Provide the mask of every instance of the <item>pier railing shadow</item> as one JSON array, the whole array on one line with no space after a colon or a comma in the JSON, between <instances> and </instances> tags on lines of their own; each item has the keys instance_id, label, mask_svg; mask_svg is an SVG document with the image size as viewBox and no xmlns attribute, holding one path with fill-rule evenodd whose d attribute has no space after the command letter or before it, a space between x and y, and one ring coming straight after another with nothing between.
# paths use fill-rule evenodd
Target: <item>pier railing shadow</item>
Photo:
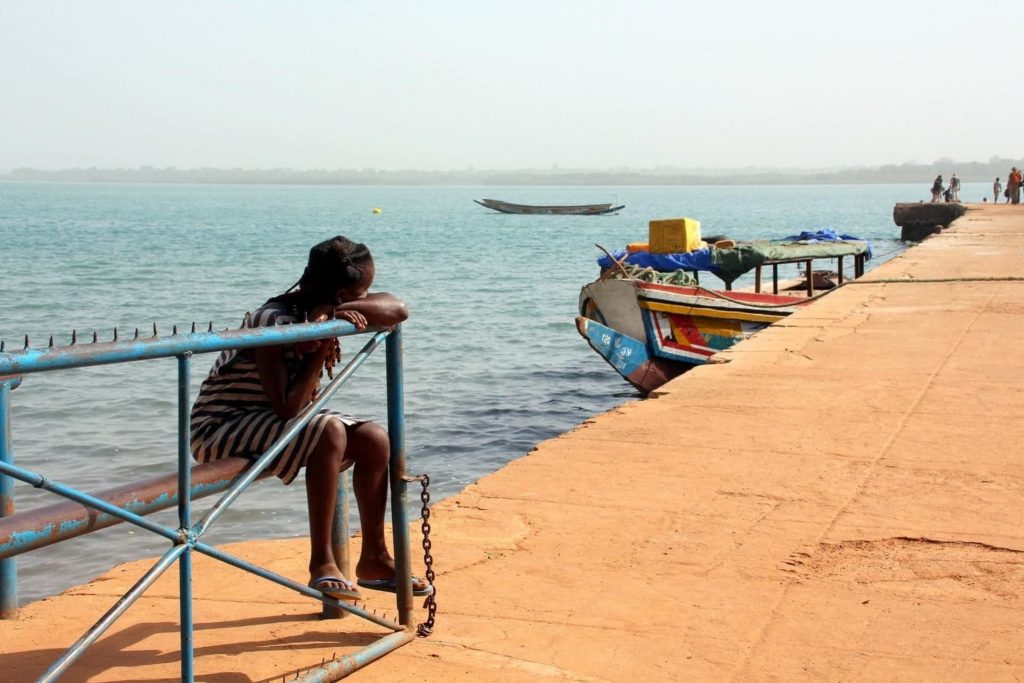
<instances>
[{"instance_id":1,"label":"pier railing shadow","mask_svg":"<svg viewBox=\"0 0 1024 683\"><path fill-rule=\"evenodd\" d=\"M90 651L91 656L79 661L73 670L77 680L92 680L115 668L123 670L177 662L177 653L139 647L150 638L178 630L178 624L174 620L138 622L97 642ZM199 657L231 656L243 652L253 654L274 651L283 651L301 658L303 650L320 653L326 648L367 647L379 636L369 631L351 631L343 633L312 629L303 633L269 639L263 638L224 644L195 646L195 654ZM50 662L64 653L59 647L25 651L9 651L0 653L0 669L12 680L27 680L27 676L41 676ZM268 626L316 618L291 615L267 615L265 616L215 621L198 621L193 624L195 632L210 630ZM234 671L204 672L201 679L205 682L214 681L248 683L258 680L280 681L283 674L289 680L316 667L316 661L297 661L295 667L269 678L255 679L245 673ZM146 678L152 683L160 680Z\"/></svg>"},{"instance_id":2,"label":"pier railing shadow","mask_svg":"<svg viewBox=\"0 0 1024 683\"><path fill-rule=\"evenodd\" d=\"M374 639L341 661L307 671L310 680L334 680L365 665L415 638L406 498L403 377L401 327L360 331L347 321L333 320L264 328L178 333L167 336L138 337L107 342L77 343L73 336L71 345L31 348L27 337L23 349L9 352L0 345L0 618L12 618L18 609L15 556L124 521L170 541L171 546L145 574L71 647L60 655L37 680L56 681L171 565L179 566L180 661L182 682L194 680L194 630L207 626L192 623L192 554L197 552L295 591L323 604L324 617L355 615L392 632ZM205 543L202 539L211 526L267 468L382 342L386 346L387 408L390 443L389 475L396 574L398 621L371 613L356 604L339 600ZM158 358L176 358L178 373L177 473L90 494L50 479L41 473L15 465L12 447L11 396L26 375L97 365L123 363ZM359 334L370 336L362 348L265 452L254 460L232 458L193 466L190 450L190 387L191 359L194 354L289 344ZM340 480L332 543L339 567L348 574L348 499L344 476ZM15 514L14 479L65 498L65 502ZM145 517L149 513L176 506L178 527L162 526ZM198 521L192 519L191 500L214 494L222 495ZM112 640L135 639L134 628L120 633ZM148 624L139 627L165 628L166 624ZM224 682L245 679L227 677ZM104 642L104 648L118 644Z\"/></svg>"}]
</instances>

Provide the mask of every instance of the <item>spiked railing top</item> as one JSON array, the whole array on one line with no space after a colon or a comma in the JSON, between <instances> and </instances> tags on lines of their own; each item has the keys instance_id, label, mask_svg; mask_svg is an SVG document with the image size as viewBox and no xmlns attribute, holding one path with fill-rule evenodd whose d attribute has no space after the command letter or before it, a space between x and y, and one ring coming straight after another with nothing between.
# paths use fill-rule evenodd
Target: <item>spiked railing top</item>
<instances>
[{"instance_id":1,"label":"spiked railing top","mask_svg":"<svg viewBox=\"0 0 1024 683\"><path fill-rule=\"evenodd\" d=\"M207 332L176 333L166 337L159 337L154 323L154 336L141 339L137 328L133 340L119 340L116 327L112 341L99 343L97 333L93 333L93 343L79 344L77 338L77 331L73 331L71 343L64 346L54 345L52 337L46 348L31 348L26 334L23 350L8 351L0 341L0 376L25 374L63 368L81 367L180 355L186 353L201 353L287 344L326 338L352 335L360 332L349 322L342 320L330 320L322 322L239 329L214 332L211 322ZM375 332L385 328L373 327L362 332Z\"/></svg>"}]
</instances>

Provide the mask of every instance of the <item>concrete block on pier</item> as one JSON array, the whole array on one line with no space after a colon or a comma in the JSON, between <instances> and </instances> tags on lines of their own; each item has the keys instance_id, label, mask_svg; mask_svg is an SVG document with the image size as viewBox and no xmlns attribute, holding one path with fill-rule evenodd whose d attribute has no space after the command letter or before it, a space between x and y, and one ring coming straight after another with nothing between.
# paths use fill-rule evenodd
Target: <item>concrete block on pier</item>
<instances>
[{"instance_id":1,"label":"concrete block on pier","mask_svg":"<svg viewBox=\"0 0 1024 683\"><path fill-rule=\"evenodd\" d=\"M935 233L946 227L966 212L966 207L959 203L925 203L899 203L895 205L893 213L894 222L902 228L901 239L905 241L919 241L930 235Z\"/></svg>"}]
</instances>

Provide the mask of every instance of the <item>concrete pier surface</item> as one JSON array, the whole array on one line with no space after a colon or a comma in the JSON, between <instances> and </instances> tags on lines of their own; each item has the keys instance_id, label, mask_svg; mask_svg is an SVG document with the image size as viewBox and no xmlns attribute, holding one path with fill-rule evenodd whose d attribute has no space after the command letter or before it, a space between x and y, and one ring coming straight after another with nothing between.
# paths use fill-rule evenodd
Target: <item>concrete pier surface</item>
<instances>
[{"instance_id":1,"label":"concrete pier surface","mask_svg":"<svg viewBox=\"0 0 1024 683\"><path fill-rule=\"evenodd\" d=\"M366 681L991 680L1024 680L1024 321L1024 207L975 205L947 230L718 357L722 362L700 368L668 384L657 398L629 403L552 440L436 507L433 524L440 607L434 637L411 643L350 677ZM199 558L195 569L197 681L278 681L382 633L358 620L318 621L317 606L269 583ZM130 563L64 595L26 606L15 621L0 622L0 677L7 681L32 680L132 584L149 563ZM63 679L73 681L166 681L178 679L177 584L175 574L161 580ZM245 543L234 550L294 577L305 577L306 542L298 540ZM370 605L384 609L388 596L364 592Z\"/></svg>"}]
</instances>

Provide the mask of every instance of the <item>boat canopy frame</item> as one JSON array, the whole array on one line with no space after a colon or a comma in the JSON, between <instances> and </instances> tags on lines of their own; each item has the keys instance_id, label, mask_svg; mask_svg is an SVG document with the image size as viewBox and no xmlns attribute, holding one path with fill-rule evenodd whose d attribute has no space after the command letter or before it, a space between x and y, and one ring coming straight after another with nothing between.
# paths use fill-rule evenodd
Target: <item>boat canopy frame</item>
<instances>
[{"instance_id":1,"label":"boat canopy frame","mask_svg":"<svg viewBox=\"0 0 1024 683\"><path fill-rule=\"evenodd\" d=\"M779 292L779 265L794 264L802 265L807 278L808 296L814 295L812 262L836 258L839 284L844 280L844 257L853 257L853 279L861 277L865 271L865 263L872 255L868 241L848 240L840 242L808 243L792 241L758 241L738 243L735 247L718 249L711 246L689 252L660 254L643 251L631 252L624 250L609 252L598 258L598 264L606 273L618 264L645 267L662 272L683 271L693 276L696 283L700 283L699 272L707 272L722 281L726 291L731 291L734 281L744 274L754 271L754 291L760 293L763 267L772 267L773 294Z\"/></svg>"}]
</instances>

